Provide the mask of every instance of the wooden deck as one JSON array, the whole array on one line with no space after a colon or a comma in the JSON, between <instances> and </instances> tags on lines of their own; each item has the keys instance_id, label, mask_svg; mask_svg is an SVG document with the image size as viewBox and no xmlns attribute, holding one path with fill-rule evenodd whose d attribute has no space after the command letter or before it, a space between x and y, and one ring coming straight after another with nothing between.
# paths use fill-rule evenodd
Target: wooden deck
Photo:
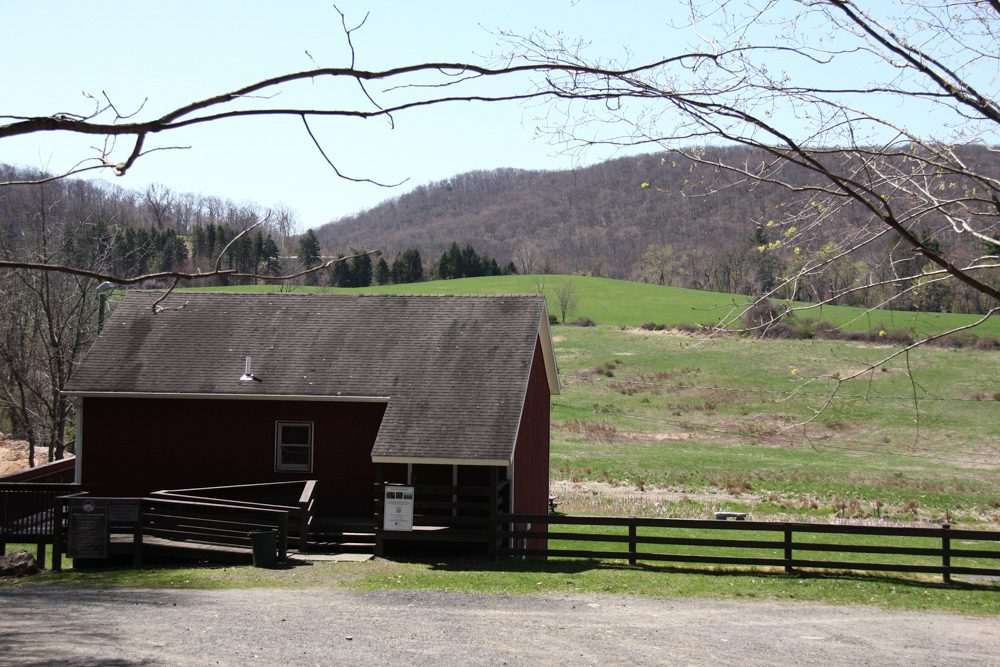
<instances>
[{"instance_id":1,"label":"wooden deck","mask_svg":"<svg viewBox=\"0 0 1000 667\"><path fill-rule=\"evenodd\" d=\"M171 558L182 560L201 560L242 564L249 564L253 562L252 548L243 546L205 543L171 539L147 535L142 535L139 562L150 559ZM111 538L110 553L114 555L133 555L136 547L132 534L113 534Z\"/></svg>"}]
</instances>

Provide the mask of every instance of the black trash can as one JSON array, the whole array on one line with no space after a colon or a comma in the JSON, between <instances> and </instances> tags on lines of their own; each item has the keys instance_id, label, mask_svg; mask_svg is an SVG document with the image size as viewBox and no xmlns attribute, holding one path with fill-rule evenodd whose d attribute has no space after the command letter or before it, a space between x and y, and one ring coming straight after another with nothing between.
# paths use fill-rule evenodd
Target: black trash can
<instances>
[{"instance_id":1,"label":"black trash can","mask_svg":"<svg viewBox=\"0 0 1000 667\"><path fill-rule=\"evenodd\" d=\"M271 568L275 566L277 562L277 547L278 535L277 530L250 531L249 536L251 541L253 557L253 565L256 567L267 568Z\"/></svg>"}]
</instances>

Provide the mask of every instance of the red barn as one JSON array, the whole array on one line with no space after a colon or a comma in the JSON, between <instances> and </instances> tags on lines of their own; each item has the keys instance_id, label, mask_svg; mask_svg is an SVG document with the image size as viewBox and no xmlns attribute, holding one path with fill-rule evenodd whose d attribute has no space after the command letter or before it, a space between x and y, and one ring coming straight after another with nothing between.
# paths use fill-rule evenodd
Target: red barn
<instances>
[{"instance_id":1,"label":"red barn","mask_svg":"<svg viewBox=\"0 0 1000 667\"><path fill-rule=\"evenodd\" d=\"M96 495L141 495L159 489L315 479L317 514L326 517L372 517L378 481L454 487L453 501L461 488L492 485L505 509L515 512L546 513L548 494L550 396L560 391L544 298L523 296L416 296L176 293L158 307L154 303L162 294L134 292L121 303L65 389L77 402L76 478Z\"/></svg>"}]
</instances>

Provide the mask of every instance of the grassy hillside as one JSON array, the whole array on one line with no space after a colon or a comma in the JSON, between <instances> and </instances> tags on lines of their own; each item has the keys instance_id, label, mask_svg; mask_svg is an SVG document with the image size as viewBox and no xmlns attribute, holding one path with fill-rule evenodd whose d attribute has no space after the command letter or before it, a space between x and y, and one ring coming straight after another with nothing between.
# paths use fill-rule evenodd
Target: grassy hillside
<instances>
[{"instance_id":1,"label":"grassy hillside","mask_svg":"<svg viewBox=\"0 0 1000 667\"><path fill-rule=\"evenodd\" d=\"M587 316L602 324L637 327L645 322L670 325L685 323L707 325L715 324L746 303L746 296L693 290L602 278L578 276L547 275L543 276L508 276L475 278L351 289L314 288L296 287L295 292L317 291L345 293L447 294L536 294L541 289L546 295L551 313L559 314L555 288L566 281L572 281L577 302L568 319ZM838 306L826 306L802 312L801 317L819 318L849 330L870 330L876 328L914 330L919 335L943 331L976 321L978 317L973 315L882 310L867 313L861 308ZM976 334L1000 338L1000 318L994 317L976 329ZM231 291L280 291L280 286L258 286L204 289Z\"/></svg>"},{"instance_id":2,"label":"grassy hillside","mask_svg":"<svg viewBox=\"0 0 1000 667\"><path fill-rule=\"evenodd\" d=\"M836 381L815 376L858 369L885 354L882 348L835 341L763 341L730 337L703 341L687 336L608 328L555 327L563 393L553 398L552 476L557 492L574 511L705 518L718 509L749 511L755 518L838 517L912 521L1000 522L1000 469L994 452L1000 450L1000 427L995 375L1000 353L927 349L891 363L876 373L842 385L829 403Z\"/></svg>"}]
</instances>

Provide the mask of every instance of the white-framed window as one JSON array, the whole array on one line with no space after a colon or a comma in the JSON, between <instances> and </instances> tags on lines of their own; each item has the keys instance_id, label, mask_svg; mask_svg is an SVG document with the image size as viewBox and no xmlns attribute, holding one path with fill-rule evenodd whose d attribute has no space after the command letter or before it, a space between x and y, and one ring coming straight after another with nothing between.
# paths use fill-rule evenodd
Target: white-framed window
<instances>
[{"instance_id":1,"label":"white-framed window","mask_svg":"<svg viewBox=\"0 0 1000 667\"><path fill-rule=\"evenodd\" d=\"M275 471L285 471L312 472L313 434L313 422L303 422L278 421L276 425L275 444Z\"/></svg>"}]
</instances>

